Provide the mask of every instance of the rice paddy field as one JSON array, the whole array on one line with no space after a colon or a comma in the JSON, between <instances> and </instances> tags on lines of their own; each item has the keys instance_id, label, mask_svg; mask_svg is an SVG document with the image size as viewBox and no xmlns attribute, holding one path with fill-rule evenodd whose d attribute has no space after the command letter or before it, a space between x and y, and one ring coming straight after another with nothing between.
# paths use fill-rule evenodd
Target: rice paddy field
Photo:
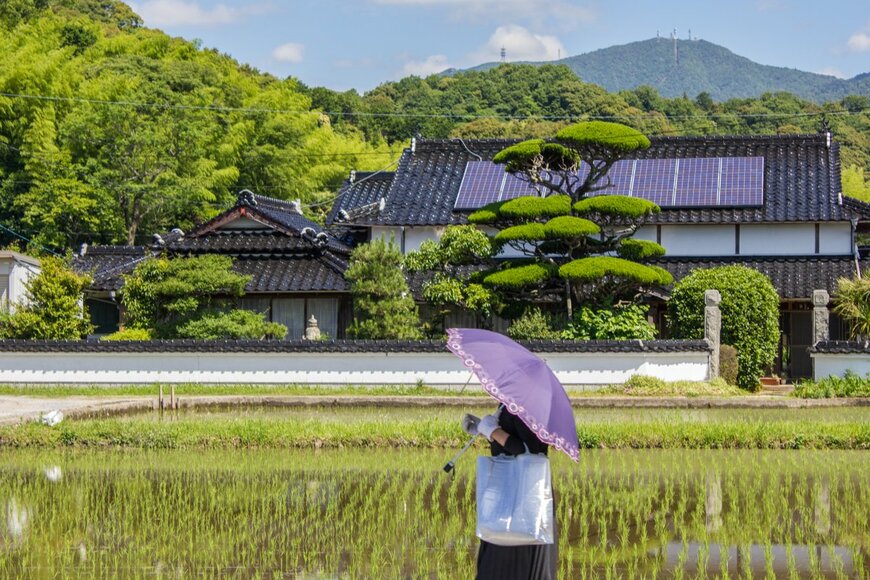
<instances>
[{"instance_id":1,"label":"rice paddy field","mask_svg":"<svg viewBox=\"0 0 870 580\"><path fill-rule=\"evenodd\" d=\"M441 469L466 439L458 427L459 409L212 408L170 413L144 413L66 421L53 428L35 424L0 429L0 578L184 577L301 578L473 578L478 541L475 535L474 454L487 452L481 443L460 458L452 475ZM577 464L561 454L551 454L556 498L560 578L870 578L870 452L859 444L870 420L865 408L753 410L576 409L575 416L586 445Z\"/></svg>"}]
</instances>

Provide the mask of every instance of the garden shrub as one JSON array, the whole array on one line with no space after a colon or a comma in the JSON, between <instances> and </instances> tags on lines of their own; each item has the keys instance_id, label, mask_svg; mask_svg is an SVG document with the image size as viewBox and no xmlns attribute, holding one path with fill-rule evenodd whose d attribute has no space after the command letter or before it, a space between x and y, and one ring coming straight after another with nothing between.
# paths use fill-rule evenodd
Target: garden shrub
<instances>
[{"instance_id":1,"label":"garden shrub","mask_svg":"<svg viewBox=\"0 0 870 580\"><path fill-rule=\"evenodd\" d=\"M523 315L513 321L507 329L507 335L516 340L556 340L560 338L560 331L557 327L557 322L553 316L543 313L538 307L531 307L526 309Z\"/></svg>"},{"instance_id":2,"label":"garden shrub","mask_svg":"<svg viewBox=\"0 0 870 580\"><path fill-rule=\"evenodd\" d=\"M847 322L850 328L850 334L852 338L870 336L870 280L859 278L853 279L840 277L834 297L834 304L833 311Z\"/></svg>"},{"instance_id":3,"label":"garden shrub","mask_svg":"<svg viewBox=\"0 0 870 580\"><path fill-rule=\"evenodd\" d=\"M640 305L634 304L622 304L622 305L595 307L583 306L576 310L572 320L561 334L563 339L576 340L630 340L634 339L651 340L656 337L656 329L646 318L647 309Z\"/></svg>"},{"instance_id":4,"label":"garden shrub","mask_svg":"<svg viewBox=\"0 0 870 580\"><path fill-rule=\"evenodd\" d=\"M152 331L148 329L138 328L126 328L102 337L102 340L109 341L144 341L153 340Z\"/></svg>"},{"instance_id":5,"label":"garden shrub","mask_svg":"<svg viewBox=\"0 0 870 580\"><path fill-rule=\"evenodd\" d=\"M218 340L231 339L240 340L283 339L287 332L287 327L281 324L265 321L263 313L240 309L229 312L215 312L204 314L200 318L189 321L177 327L177 336L181 338L201 340Z\"/></svg>"},{"instance_id":6,"label":"garden shrub","mask_svg":"<svg viewBox=\"0 0 870 580\"><path fill-rule=\"evenodd\" d=\"M737 385L737 379L739 372L739 368L737 356L737 351L733 346L722 344L720 348L719 362L720 368L720 376L728 385Z\"/></svg>"},{"instance_id":7,"label":"garden shrub","mask_svg":"<svg viewBox=\"0 0 870 580\"><path fill-rule=\"evenodd\" d=\"M811 399L845 397L870 397L870 377L862 377L848 369L843 377L833 376L826 377L816 381L809 380L801 381L796 385L793 393L794 397Z\"/></svg>"},{"instance_id":8,"label":"garden shrub","mask_svg":"<svg viewBox=\"0 0 870 580\"><path fill-rule=\"evenodd\" d=\"M721 341L736 347L738 364L737 385L752 392L759 388L759 379L774 362L779 339L779 298L769 278L756 270L741 265L733 265L707 269L697 269L675 285L668 305L673 338L692 339L702 339L704 332L704 292L709 289L719 290L721 297L722 330Z\"/></svg>"}]
</instances>

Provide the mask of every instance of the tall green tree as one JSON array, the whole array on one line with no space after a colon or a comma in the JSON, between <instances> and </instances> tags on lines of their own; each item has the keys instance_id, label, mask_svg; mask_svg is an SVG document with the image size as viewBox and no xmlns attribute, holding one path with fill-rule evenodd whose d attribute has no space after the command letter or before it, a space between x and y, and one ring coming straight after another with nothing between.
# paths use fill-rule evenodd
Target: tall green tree
<instances>
[{"instance_id":1,"label":"tall green tree","mask_svg":"<svg viewBox=\"0 0 870 580\"><path fill-rule=\"evenodd\" d=\"M4 313L0 318L0 337L19 339L77 340L86 336L94 327L90 323L87 312L83 310L81 302L84 290L91 282L89 277L79 275L67 268L60 259L52 257L41 258L41 271L25 283L27 299L10 314Z\"/></svg>"},{"instance_id":2,"label":"tall green tree","mask_svg":"<svg viewBox=\"0 0 870 580\"><path fill-rule=\"evenodd\" d=\"M348 329L349 336L364 339L416 339L421 337L418 311L403 273L402 265L403 257L401 251L393 241L379 238L355 248L345 275L351 283L354 307L354 321Z\"/></svg>"}]
</instances>

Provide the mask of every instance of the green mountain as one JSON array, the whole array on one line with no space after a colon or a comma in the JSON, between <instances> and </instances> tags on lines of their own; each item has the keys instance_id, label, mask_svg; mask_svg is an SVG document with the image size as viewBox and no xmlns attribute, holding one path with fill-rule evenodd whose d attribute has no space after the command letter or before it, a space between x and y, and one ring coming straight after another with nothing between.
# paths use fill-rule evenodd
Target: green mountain
<instances>
[{"instance_id":1,"label":"green mountain","mask_svg":"<svg viewBox=\"0 0 870 580\"><path fill-rule=\"evenodd\" d=\"M794 69L759 64L738 55L721 46L702 40L676 40L656 38L612 47L555 61L568 66L584 81L599 85L612 92L630 89L645 85L655 88L662 96L672 98L685 94L692 97L707 91L716 102L734 98L757 97L766 92L784 91L814 102L839 100L848 95L870 96L870 73L865 73L848 80ZM470 70L488 70L499 63L486 63Z\"/></svg>"}]
</instances>

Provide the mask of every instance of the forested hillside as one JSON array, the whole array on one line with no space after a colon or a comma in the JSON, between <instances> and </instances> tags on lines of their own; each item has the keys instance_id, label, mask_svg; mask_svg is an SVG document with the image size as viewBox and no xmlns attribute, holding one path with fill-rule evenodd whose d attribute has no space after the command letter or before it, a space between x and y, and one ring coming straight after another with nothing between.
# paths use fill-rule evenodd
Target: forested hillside
<instances>
[{"instance_id":1,"label":"forested hillside","mask_svg":"<svg viewBox=\"0 0 870 580\"><path fill-rule=\"evenodd\" d=\"M217 52L145 27L127 5L109 0L1 0L0 5L0 246L27 238L58 251L85 241L103 243L143 243L154 233L176 227L186 228L211 216L233 202L239 189L247 188L264 195L287 199L300 198L312 217L329 208L330 198L351 169L379 169L397 157L381 139L377 148L364 141L359 132L346 126L335 132L327 116L312 110L311 101L294 79L281 80L262 73Z\"/></svg>"},{"instance_id":2,"label":"forested hillside","mask_svg":"<svg viewBox=\"0 0 870 580\"><path fill-rule=\"evenodd\" d=\"M708 93L670 99L663 97L650 86L612 94L597 85L583 82L565 65L526 65L506 64L484 71L471 71L450 76L434 75L426 78L408 77L396 82L386 83L362 96L353 91L339 93L322 88L307 89L314 106L329 112L336 127L359 127L371 140L382 136L390 141L405 140L416 134L428 137L503 137L507 138L548 136L569 122L585 119L602 119L621 122L651 135L818 133L826 120L842 147L844 178L851 195L870 198L870 189L863 176L870 178L870 97L853 95L824 104L817 104L786 93L766 93L758 98L732 99L717 103Z\"/></svg>"},{"instance_id":3,"label":"forested hillside","mask_svg":"<svg viewBox=\"0 0 870 580\"><path fill-rule=\"evenodd\" d=\"M582 80L599 85L612 92L631 89L644 85L653 87L664 97L678 97L684 94L695 95L705 91L717 100L756 97L766 92L784 91L818 103L840 99L851 94L870 96L870 74L859 75L852 79L845 79L788 68L760 64L735 54L726 48L703 40L676 40L656 38L606 48L556 61L552 64L565 64ZM468 70L487 70L494 67L499 63L486 63ZM452 70L447 74L457 74Z\"/></svg>"}]
</instances>

